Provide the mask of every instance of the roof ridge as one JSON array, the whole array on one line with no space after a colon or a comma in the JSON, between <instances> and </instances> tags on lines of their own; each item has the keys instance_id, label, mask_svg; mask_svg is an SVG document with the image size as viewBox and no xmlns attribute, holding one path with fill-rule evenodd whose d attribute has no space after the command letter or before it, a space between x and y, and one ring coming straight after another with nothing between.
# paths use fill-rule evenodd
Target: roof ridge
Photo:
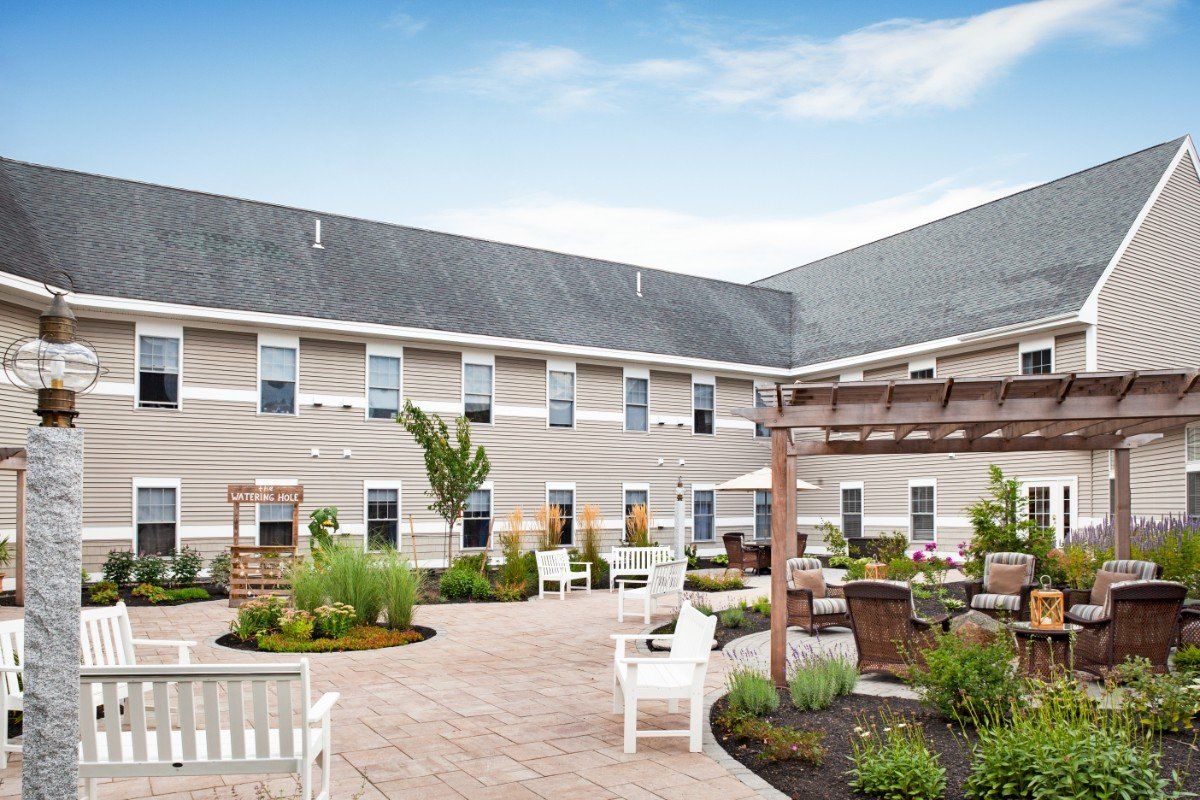
<instances>
[{"instance_id":1,"label":"roof ridge","mask_svg":"<svg viewBox=\"0 0 1200 800\"><path fill-rule=\"evenodd\" d=\"M762 282L798 271L822 262L834 257L843 255L944 221L1032 191L1038 190L1057 183L1167 145L1182 145L1188 138L1188 133L1174 139L1161 142L1064 175L993 199L979 204L878 238L769 275L750 283L756 286Z\"/></svg>"},{"instance_id":2,"label":"roof ridge","mask_svg":"<svg viewBox=\"0 0 1200 800\"><path fill-rule=\"evenodd\" d=\"M143 180L127 178L75 169L48 165L0 156L0 163L17 164L33 168L161 189L178 192L294 211L441 236L490 244L533 252L587 260L598 263L661 274L677 276L753 290L792 295L791 291L772 287L758 286L753 282L741 282L596 257L445 231L367 218L355 215L323 211L282 203L255 199Z\"/></svg>"}]
</instances>

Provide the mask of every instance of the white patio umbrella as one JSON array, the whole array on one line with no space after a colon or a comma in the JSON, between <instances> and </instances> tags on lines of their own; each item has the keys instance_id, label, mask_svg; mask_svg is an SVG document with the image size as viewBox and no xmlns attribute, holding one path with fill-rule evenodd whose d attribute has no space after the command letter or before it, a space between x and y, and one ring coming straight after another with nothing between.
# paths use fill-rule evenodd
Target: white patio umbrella
<instances>
[{"instance_id":1,"label":"white patio umbrella","mask_svg":"<svg viewBox=\"0 0 1200 800\"><path fill-rule=\"evenodd\" d=\"M716 491L723 492L741 492L768 491L772 490L772 471L770 467L765 467L732 479L716 486ZM797 491L819 491L820 487L797 478L796 485Z\"/></svg>"}]
</instances>

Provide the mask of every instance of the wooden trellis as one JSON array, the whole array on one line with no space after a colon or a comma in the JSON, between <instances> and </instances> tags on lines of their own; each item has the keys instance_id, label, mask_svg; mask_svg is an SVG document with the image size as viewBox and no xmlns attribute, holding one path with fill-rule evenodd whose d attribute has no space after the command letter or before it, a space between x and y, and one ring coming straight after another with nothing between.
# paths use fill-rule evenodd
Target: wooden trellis
<instances>
[{"instance_id":1,"label":"wooden trellis","mask_svg":"<svg viewBox=\"0 0 1200 800\"><path fill-rule=\"evenodd\" d=\"M299 538L299 508L303 500L303 486L288 486L229 485L227 497L233 508L233 541L230 551L230 607L235 607L253 597L268 594L285 594L288 590L286 575L297 554ZM292 539L290 545L241 545L240 540L240 508L243 503L254 504L290 504L292 508Z\"/></svg>"}]
</instances>

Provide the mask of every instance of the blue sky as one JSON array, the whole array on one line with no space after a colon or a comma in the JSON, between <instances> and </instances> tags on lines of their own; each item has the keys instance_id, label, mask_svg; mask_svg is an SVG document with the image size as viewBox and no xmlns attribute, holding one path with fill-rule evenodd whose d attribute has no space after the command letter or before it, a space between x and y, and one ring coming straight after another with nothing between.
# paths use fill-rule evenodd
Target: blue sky
<instances>
[{"instance_id":1,"label":"blue sky","mask_svg":"<svg viewBox=\"0 0 1200 800\"><path fill-rule=\"evenodd\" d=\"M7 157L433 228L738 280L753 279L1176 136L1199 131L1200 9L1184 0L1039 0L1025 3L926 2L563 3L559 2L155 3L29 3L0 0L0 154Z\"/></svg>"}]
</instances>

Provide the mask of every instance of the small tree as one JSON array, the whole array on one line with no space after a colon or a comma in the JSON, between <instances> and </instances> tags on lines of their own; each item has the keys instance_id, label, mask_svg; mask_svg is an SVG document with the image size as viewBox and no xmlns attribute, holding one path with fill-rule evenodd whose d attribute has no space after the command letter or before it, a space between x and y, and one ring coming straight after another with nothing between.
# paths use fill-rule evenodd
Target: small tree
<instances>
[{"instance_id":1,"label":"small tree","mask_svg":"<svg viewBox=\"0 0 1200 800\"><path fill-rule=\"evenodd\" d=\"M1035 556L1039 570L1053 571L1053 566L1046 557L1054 547L1054 530L1040 527L1026 512L1027 502L1019 479L1006 478L999 466L990 465L988 494L967 508L973 530L972 543L963 551L964 559L963 572L976 579L982 575L984 556L994 552L1021 552Z\"/></svg>"},{"instance_id":2,"label":"small tree","mask_svg":"<svg viewBox=\"0 0 1200 800\"><path fill-rule=\"evenodd\" d=\"M447 424L437 415L430 415L406 399L404 408L396 419L414 438L423 450L425 465L430 486L426 493L433 501L426 507L438 514L447 524L445 559L450 563L453 527L462 517L470 494L482 485L490 471L490 463L483 447L472 448L470 422L465 416L459 416L455 423L455 434L452 442Z\"/></svg>"}]
</instances>

